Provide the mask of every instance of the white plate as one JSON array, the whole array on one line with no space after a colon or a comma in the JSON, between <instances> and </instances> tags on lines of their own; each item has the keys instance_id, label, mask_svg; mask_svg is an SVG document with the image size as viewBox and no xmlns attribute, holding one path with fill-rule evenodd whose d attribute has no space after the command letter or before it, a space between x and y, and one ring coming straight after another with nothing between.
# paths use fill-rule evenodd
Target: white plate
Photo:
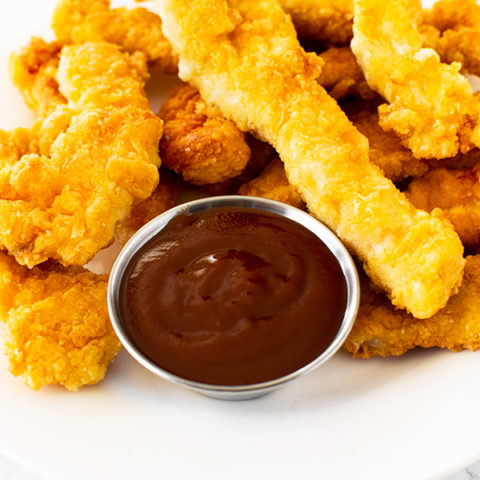
<instances>
[{"instance_id":1,"label":"white plate","mask_svg":"<svg viewBox=\"0 0 480 480\"><path fill-rule=\"evenodd\" d=\"M440 478L480 458L480 354L468 352L456 354L443 351L415 351L401 358L360 361L342 352L318 370L294 382L274 394L254 401L231 403L204 398L160 380L136 364L126 353L122 352L101 384L83 389L75 394L53 387L34 392L8 373L6 359L0 355L0 451L46 475L59 479L113 478L117 479L148 478L242 479L249 478L299 478L393 480ZM34 117L24 106L20 96L7 81L6 60L9 51L25 43L31 34L45 34L54 0L3 0L0 18L0 128L29 125Z\"/></svg>"}]
</instances>

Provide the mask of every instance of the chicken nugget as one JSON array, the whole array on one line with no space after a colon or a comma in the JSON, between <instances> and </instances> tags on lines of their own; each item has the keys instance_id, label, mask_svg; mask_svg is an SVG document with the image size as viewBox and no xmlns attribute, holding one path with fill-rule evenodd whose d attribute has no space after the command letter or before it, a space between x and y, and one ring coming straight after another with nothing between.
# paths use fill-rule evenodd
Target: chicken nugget
<instances>
[{"instance_id":1,"label":"chicken nugget","mask_svg":"<svg viewBox=\"0 0 480 480\"><path fill-rule=\"evenodd\" d=\"M114 332L109 319L106 297L108 275L95 275L80 267L63 268L52 263L43 264L30 270L17 264L14 259L2 252L0 256L0 320L6 323L5 352L8 358L10 370L15 376L21 375L28 386L35 390L47 384L58 384L73 391L84 385L96 383L104 377L107 367L121 349L121 345Z\"/></svg>"},{"instance_id":2,"label":"chicken nugget","mask_svg":"<svg viewBox=\"0 0 480 480\"><path fill-rule=\"evenodd\" d=\"M163 163L176 172L181 174L186 181L198 185L220 183L237 176L243 171L251 157L251 152L246 139L245 133L241 132L233 122L226 119L217 107L204 101L197 90L189 85L184 84L174 88L159 113L159 117L164 120L164 132L160 144L160 151Z\"/></svg>"}]
</instances>

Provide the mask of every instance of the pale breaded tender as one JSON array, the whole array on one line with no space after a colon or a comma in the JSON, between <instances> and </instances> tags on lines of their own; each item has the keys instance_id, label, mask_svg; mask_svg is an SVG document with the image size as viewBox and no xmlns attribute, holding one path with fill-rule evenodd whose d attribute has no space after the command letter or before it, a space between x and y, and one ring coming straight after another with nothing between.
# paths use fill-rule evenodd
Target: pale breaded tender
<instances>
[{"instance_id":1,"label":"pale breaded tender","mask_svg":"<svg viewBox=\"0 0 480 480\"><path fill-rule=\"evenodd\" d=\"M159 112L159 117L164 120L164 132L160 145L160 151L163 163L176 172L181 174L186 181L199 185L218 183L223 182L240 174L246 166L251 156L251 152L246 140L246 136L231 120L227 120L216 106L206 103L202 98L197 90L189 85L185 84L174 88Z\"/></svg>"},{"instance_id":2,"label":"pale breaded tender","mask_svg":"<svg viewBox=\"0 0 480 480\"><path fill-rule=\"evenodd\" d=\"M478 314L480 307L480 255L467 257L466 262L464 279L458 294L453 296L444 308L431 318L424 320L419 320L403 311L395 309L384 295L372 292L366 281L362 286L362 295L360 308L353 328L343 347L357 358L369 358L375 356L401 355L407 351L416 347L428 348L437 347L458 351L463 349L476 350L480 348L480 318Z\"/></svg>"},{"instance_id":3,"label":"pale breaded tender","mask_svg":"<svg viewBox=\"0 0 480 480\"><path fill-rule=\"evenodd\" d=\"M117 225L115 235L118 242L123 245L145 224L160 214L173 207L176 203L178 192L178 188L172 185L165 183L160 183L150 197L133 206L130 216L121 221Z\"/></svg>"},{"instance_id":4,"label":"pale breaded tender","mask_svg":"<svg viewBox=\"0 0 480 480\"><path fill-rule=\"evenodd\" d=\"M96 275L82 268L76 267L64 268L53 264L43 265L30 270L17 264L14 259L2 252L0 256L0 320L6 323L5 352L8 358L10 370L15 376L22 375L26 384L34 390L49 384L59 384L70 390L76 390L83 385L96 383L104 377L107 367L121 349L121 345L114 332L109 319L106 300L107 275Z\"/></svg>"},{"instance_id":5,"label":"pale breaded tender","mask_svg":"<svg viewBox=\"0 0 480 480\"><path fill-rule=\"evenodd\" d=\"M10 73L13 83L20 91L27 105L34 110L41 118L51 113L57 106L66 104L66 100L58 89L58 82L56 78L58 68L60 53L62 47L59 42L52 42L48 43L40 38L32 38L29 44L18 52L13 53L10 58Z\"/></svg>"},{"instance_id":6,"label":"pale breaded tender","mask_svg":"<svg viewBox=\"0 0 480 480\"><path fill-rule=\"evenodd\" d=\"M238 192L241 195L256 196L270 199L278 201L303 209L305 205L299 193L288 181L283 163L279 158L275 158L268 164L258 177L251 180L247 183L241 186Z\"/></svg>"},{"instance_id":7,"label":"pale breaded tender","mask_svg":"<svg viewBox=\"0 0 480 480\"><path fill-rule=\"evenodd\" d=\"M471 247L480 247L480 162L474 166L469 168L457 169L438 168L430 171L424 176L411 181L406 192L407 198L418 208L429 211L439 207L444 211L445 215L451 222L465 245Z\"/></svg>"},{"instance_id":8,"label":"pale breaded tender","mask_svg":"<svg viewBox=\"0 0 480 480\"><path fill-rule=\"evenodd\" d=\"M52 27L58 40L64 44L79 44L89 42L107 42L119 45L126 51L132 53L140 51L146 55L148 61L156 64L166 73L175 73L177 69L177 57L163 34L162 27L162 22L159 16L143 8L128 9L124 8L110 8L110 0L62 0L57 6L53 16Z\"/></svg>"},{"instance_id":9,"label":"pale breaded tender","mask_svg":"<svg viewBox=\"0 0 480 480\"><path fill-rule=\"evenodd\" d=\"M145 62L141 57L121 53L114 44L90 44L66 47L62 51L58 73L60 91L68 101L68 106L59 105L54 112L34 126L31 135L37 139L30 143L34 148L12 163L10 154L0 158L0 247L7 250L22 264L33 266L51 258L65 265L82 265L113 240L116 223L129 215L132 204L148 197L158 184L158 144L162 130L162 122L151 112L143 87L146 70ZM0 148L0 152L13 150L11 145ZM3 134L4 140L8 141L8 134Z\"/></svg>"},{"instance_id":10,"label":"pale breaded tender","mask_svg":"<svg viewBox=\"0 0 480 480\"><path fill-rule=\"evenodd\" d=\"M348 44L352 37L353 5L353 0L280 0L280 4L291 16L300 37L304 39L310 39L318 41L330 46L331 45L343 46Z\"/></svg>"},{"instance_id":11,"label":"pale breaded tender","mask_svg":"<svg viewBox=\"0 0 480 480\"><path fill-rule=\"evenodd\" d=\"M348 116L358 130L369 139L369 155L371 162L380 167L386 177L394 181L398 181L411 176L418 176L422 175L428 171L429 165L427 161L422 159L416 159L409 150L402 145L399 137L393 133L384 131L379 124L378 112L366 109Z\"/></svg>"},{"instance_id":12,"label":"pale breaded tender","mask_svg":"<svg viewBox=\"0 0 480 480\"><path fill-rule=\"evenodd\" d=\"M349 95L354 95L364 99L370 99L377 96L376 92L371 90L366 81L362 71L349 47L342 47L340 48L332 47L319 54L320 59L324 61L318 81L329 93L334 98L339 99Z\"/></svg>"},{"instance_id":13,"label":"pale breaded tender","mask_svg":"<svg viewBox=\"0 0 480 480\"><path fill-rule=\"evenodd\" d=\"M386 2L379 0L355 0L354 36L351 46L371 88L379 92L389 103L379 108L381 126L386 130L393 130L402 138L403 144L409 148L417 158L442 158L455 156L458 151L466 152L475 145L480 145L480 130L478 126L478 100L473 96L470 84L459 72L460 64L443 65L437 55L432 49L422 49L422 39L417 27L422 12L419 0L397 0Z\"/></svg>"},{"instance_id":14,"label":"pale breaded tender","mask_svg":"<svg viewBox=\"0 0 480 480\"><path fill-rule=\"evenodd\" d=\"M276 149L284 163L289 182L300 192L310 212L331 227L361 260L373 281L387 291L394 304L421 318L429 317L443 307L460 285L464 263L462 244L448 221L415 209L407 200L368 158L368 142L352 125L336 103L316 81L319 73L319 62L314 55L305 53L298 43L293 25L275 0L222 0L163 0L158 3L164 24L164 32L179 54L180 77L197 87L206 101L214 103L243 130L252 130Z\"/></svg>"}]
</instances>

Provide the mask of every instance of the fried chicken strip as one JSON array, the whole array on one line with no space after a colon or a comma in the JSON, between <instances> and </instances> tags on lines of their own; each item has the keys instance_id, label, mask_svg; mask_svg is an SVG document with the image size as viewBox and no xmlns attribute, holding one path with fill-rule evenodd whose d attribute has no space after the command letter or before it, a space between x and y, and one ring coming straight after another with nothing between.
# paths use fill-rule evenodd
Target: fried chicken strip
<instances>
[{"instance_id":1,"label":"fried chicken strip","mask_svg":"<svg viewBox=\"0 0 480 480\"><path fill-rule=\"evenodd\" d=\"M116 223L128 216L132 204L148 197L158 183L158 168L160 161L157 150L163 123L151 112L143 87L146 70L144 57L122 54L114 44L89 44L67 47L62 50L58 73L60 91L68 101L68 106L60 106L50 115L35 125L31 133L35 140L30 142L31 150L21 152L22 156L12 163L12 157L8 155L0 157L0 248L6 249L21 263L31 267L51 258L65 265L82 265L113 240ZM0 152L11 151L14 145L2 145ZM0 137L8 142L9 135L3 132Z\"/></svg>"},{"instance_id":2,"label":"fried chicken strip","mask_svg":"<svg viewBox=\"0 0 480 480\"><path fill-rule=\"evenodd\" d=\"M406 192L407 198L418 208L429 211L439 207L444 211L446 216L452 223L464 244L470 247L480 247L480 161L472 167L460 169L438 168L430 171L424 176L411 181Z\"/></svg>"},{"instance_id":3,"label":"fried chicken strip","mask_svg":"<svg viewBox=\"0 0 480 480\"><path fill-rule=\"evenodd\" d=\"M407 351L416 347L428 348L437 347L458 351L463 349L476 350L480 347L480 319L478 314L480 307L480 255L467 257L466 262L464 279L458 294L453 296L444 308L431 318L424 320L418 320L403 311L395 309L384 295L375 293L369 288L367 283L362 284L362 295L360 308L353 328L343 347L357 358L369 358L375 356L401 355Z\"/></svg>"},{"instance_id":4,"label":"fried chicken strip","mask_svg":"<svg viewBox=\"0 0 480 480\"><path fill-rule=\"evenodd\" d=\"M159 113L159 117L164 120L164 133L160 145L160 150L163 163L176 172L181 173L184 179L193 184L202 185L223 182L240 174L250 160L251 152L246 140L245 133L239 130L233 122L225 118L217 107L204 101L197 90L189 85L184 84L174 88Z\"/></svg>"},{"instance_id":5,"label":"fried chicken strip","mask_svg":"<svg viewBox=\"0 0 480 480\"><path fill-rule=\"evenodd\" d=\"M289 184L283 163L279 158L275 158L268 164L258 177L241 186L238 192L241 195L246 195L266 198L286 203L295 207L303 209L305 205L297 190Z\"/></svg>"},{"instance_id":6,"label":"fried chicken strip","mask_svg":"<svg viewBox=\"0 0 480 480\"><path fill-rule=\"evenodd\" d=\"M53 264L45 264L30 270L17 264L14 259L2 252L0 256L0 320L6 323L5 345L11 371L15 376L22 375L26 384L34 390L49 384L59 384L70 390L76 390L83 385L96 383L103 379L107 367L121 349L121 345L114 332L109 319L106 299L107 275L96 275L80 267L63 268Z\"/></svg>"},{"instance_id":7,"label":"fried chicken strip","mask_svg":"<svg viewBox=\"0 0 480 480\"><path fill-rule=\"evenodd\" d=\"M368 273L375 283L385 289L395 304L422 318L429 317L445 305L449 297L459 286L463 268L462 245L448 221L415 209L368 158L368 142L352 125L336 103L316 81L319 72L317 56L305 53L298 43L295 30L289 18L274 0L234 0L230 1L202 0L163 0L158 2L164 24L164 31L180 57L180 77L197 87L206 101L215 104L244 131L252 130L276 149L284 163L289 182L299 191L311 213L331 227L364 263Z\"/></svg>"},{"instance_id":8,"label":"fried chicken strip","mask_svg":"<svg viewBox=\"0 0 480 480\"><path fill-rule=\"evenodd\" d=\"M351 46L371 88L379 92L390 103L379 107L381 125L386 131L395 131L417 158L443 158L455 156L459 150L465 152L480 144L480 130L478 126L478 100L473 96L470 84L459 72L460 64L443 65L437 55L432 49L422 49L422 39L417 27L422 12L419 0L398 0L387 2L376 0L355 0L354 36Z\"/></svg>"},{"instance_id":9,"label":"fried chicken strip","mask_svg":"<svg viewBox=\"0 0 480 480\"><path fill-rule=\"evenodd\" d=\"M59 42L63 44L79 44L89 42L107 42L119 45L127 52L132 53L140 51L146 55L148 61L155 64L166 73L176 73L178 60L169 43L163 34L162 27L162 22L159 16L143 8L128 9L124 8L110 8L110 0L62 0L57 6L53 15L52 28Z\"/></svg>"}]
</instances>

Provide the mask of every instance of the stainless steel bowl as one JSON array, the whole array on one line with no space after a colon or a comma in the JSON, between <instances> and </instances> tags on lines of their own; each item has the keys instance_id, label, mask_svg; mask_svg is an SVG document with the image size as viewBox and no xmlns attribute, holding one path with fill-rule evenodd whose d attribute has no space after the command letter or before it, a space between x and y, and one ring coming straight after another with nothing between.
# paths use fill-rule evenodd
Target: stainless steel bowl
<instances>
[{"instance_id":1,"label":"stainless steel bowl","mask_svg":"<svg viewBox=\"0 0 480 480\"><path fill-rule=\"evenodd\" d=\"M222 196L202 199L182 204L169 210L149 222L132 237L120 253L113 267L108 284L108 308L113 326L120 340L131 355L142 365L157 375L174 383L214 398L229 400L251 399L267 394L300 376L315 369L335 354L340 348L352 328L358 309L360 293L358 274L352 258L340 240L324 225L308 214L294 207L278 202L262 198L243 196ZM183 213L199 213L215 207L243 207L277 214L299 223L319 237L336 257L345 277L347 288L347 301L345 313L340 329L329 347L314 360L303 367L287 375L268 381L254 384L229 386L209 384L190 380L171 373L152 362L137 348L125 331L119 306L119 295L122 278L130 261L137 251L157 234L175 217Z\"/></svg>"}]
</instances>

